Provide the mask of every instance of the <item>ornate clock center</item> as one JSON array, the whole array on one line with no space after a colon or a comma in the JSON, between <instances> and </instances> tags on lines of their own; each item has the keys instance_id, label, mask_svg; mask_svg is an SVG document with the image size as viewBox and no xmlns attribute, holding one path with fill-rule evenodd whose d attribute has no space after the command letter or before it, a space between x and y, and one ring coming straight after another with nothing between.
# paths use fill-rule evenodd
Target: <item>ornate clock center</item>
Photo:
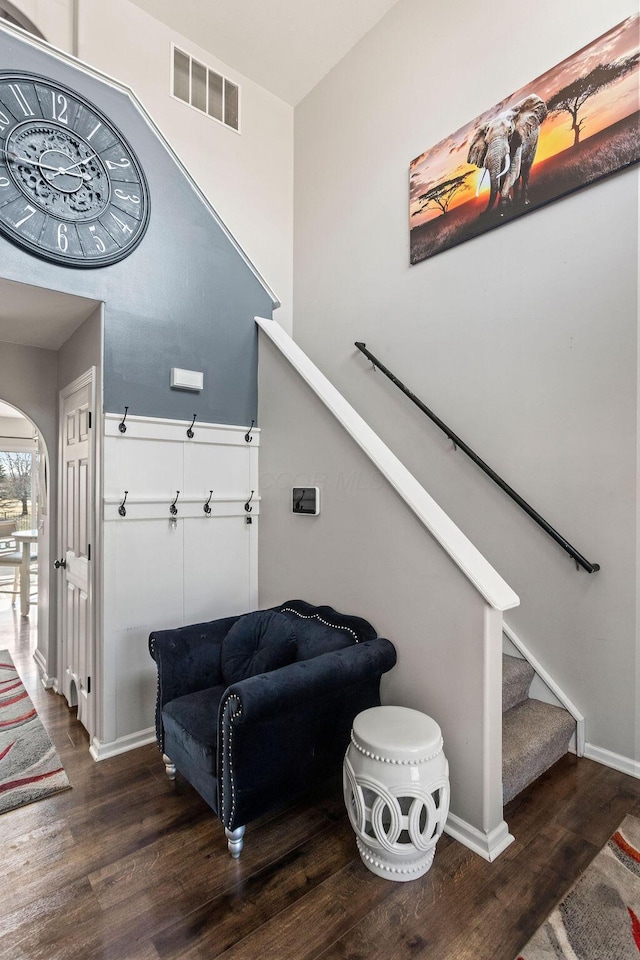
<instances>
[{"instance_id":1,"label":"ornate clock center","mask_svg":"<svg viewBox=\"0 0 640 960\"><path fill-rule=\"evenodd\" d=\"M10 172L20 188L26 192L41 209L68 220L85 219L100 215L108 205L110 198L110 185L104 166L89 145L56 124L24 123L9 136L5 150Z\"/></svg>"},{"instance_id":2,"label":"ornate clock center","mask_svg":"<svg viewBox=\"0 0 640 960\"><path fill-rule=\"evenodd\" d=\"M58 148L43 151L39 159L38 164L44 178L57 189L66 193L73 193L79 189L83 183L93 178L90 174L82 172L79 163L66 153Z\"/></svg>"}]
</instances>

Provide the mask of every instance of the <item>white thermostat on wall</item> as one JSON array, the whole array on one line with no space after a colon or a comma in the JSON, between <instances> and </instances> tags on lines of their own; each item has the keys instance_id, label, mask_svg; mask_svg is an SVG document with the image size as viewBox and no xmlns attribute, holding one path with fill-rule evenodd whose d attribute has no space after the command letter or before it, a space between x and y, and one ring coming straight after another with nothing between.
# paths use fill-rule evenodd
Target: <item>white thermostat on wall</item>
<instances>
[{"instance_id":1,"label":"white thermostat on wall","mask_svg":"<svg viewBox=\"0 0 640 960\"><path fill-rule=\"evenodd\" d=\"M292 490L292 511L294 514L309 515L318 515L320 511L319 508L320 492L318 487L294 487Z\"/></svg>"}]
</instances>

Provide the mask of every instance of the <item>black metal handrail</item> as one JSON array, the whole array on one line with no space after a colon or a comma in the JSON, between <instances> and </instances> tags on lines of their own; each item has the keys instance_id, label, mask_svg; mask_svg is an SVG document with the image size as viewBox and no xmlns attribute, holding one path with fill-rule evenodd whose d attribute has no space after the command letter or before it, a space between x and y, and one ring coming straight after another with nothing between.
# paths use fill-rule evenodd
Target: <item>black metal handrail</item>
<instances>
[{"instance_id":1,"label":"black metal handrail","mask_svg":"<svg viewBox=\"0 0 640 960\"><path fill-rule=\"evenodd\" d=\"M599 564L590 562L577 550L486 463L382 363L366 348L366 344L362 342L355 342L355 346L383 373L424 413L441 429L452 442L455 448L460 448L472 460L551 537L573 558L577 566L581 567L590 573L597 572L600 568Z\"/></svg>"}]
</instances>

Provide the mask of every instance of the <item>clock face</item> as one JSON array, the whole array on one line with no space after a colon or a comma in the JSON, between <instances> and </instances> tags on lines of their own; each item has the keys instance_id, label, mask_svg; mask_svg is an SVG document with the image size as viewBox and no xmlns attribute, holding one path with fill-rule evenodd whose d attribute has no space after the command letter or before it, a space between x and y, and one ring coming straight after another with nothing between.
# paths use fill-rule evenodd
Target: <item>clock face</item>
<instances>
[{"instance_id":1,"label":"clock face","mask_svg":"<svg viewBox=\"0 0 640 960\"><path fill-rule=\"evenodd\" d=\"M78 94L59 84L31 74L0 72L0 231L9 239L36 255L59 264L78 267L99 267L114 263L131 253L143 237L149 218L148 190L142 169L131 147L104 114Z\"/></svg>"}]
</instances>

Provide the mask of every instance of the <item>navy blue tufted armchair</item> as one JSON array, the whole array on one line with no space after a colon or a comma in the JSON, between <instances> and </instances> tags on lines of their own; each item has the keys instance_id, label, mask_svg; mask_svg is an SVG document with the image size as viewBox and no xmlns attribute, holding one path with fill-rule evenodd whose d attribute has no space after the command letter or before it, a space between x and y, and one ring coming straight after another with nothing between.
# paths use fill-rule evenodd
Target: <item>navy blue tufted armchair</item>
<instances>
[{"instance_id":1,"label":"navy blue tufted armchair","mask_svg":"<svg viewBox=\"0 0 640 960\"><path fill-rule=\"evenodd\" d=\"M174 779L177 770L201 795L224 824L231 856L239 857L246 824L274 808L283 805L340 771L353 719L360 711L380 704L380 676L394 666L397 657L391 641L378 637L373 627L362 618L340 614L328 606L313 606L295 599L268 610L152 633L149 640L150 652L157 665L156 735L169 778Z\"/></svg>"}]
</instances>

